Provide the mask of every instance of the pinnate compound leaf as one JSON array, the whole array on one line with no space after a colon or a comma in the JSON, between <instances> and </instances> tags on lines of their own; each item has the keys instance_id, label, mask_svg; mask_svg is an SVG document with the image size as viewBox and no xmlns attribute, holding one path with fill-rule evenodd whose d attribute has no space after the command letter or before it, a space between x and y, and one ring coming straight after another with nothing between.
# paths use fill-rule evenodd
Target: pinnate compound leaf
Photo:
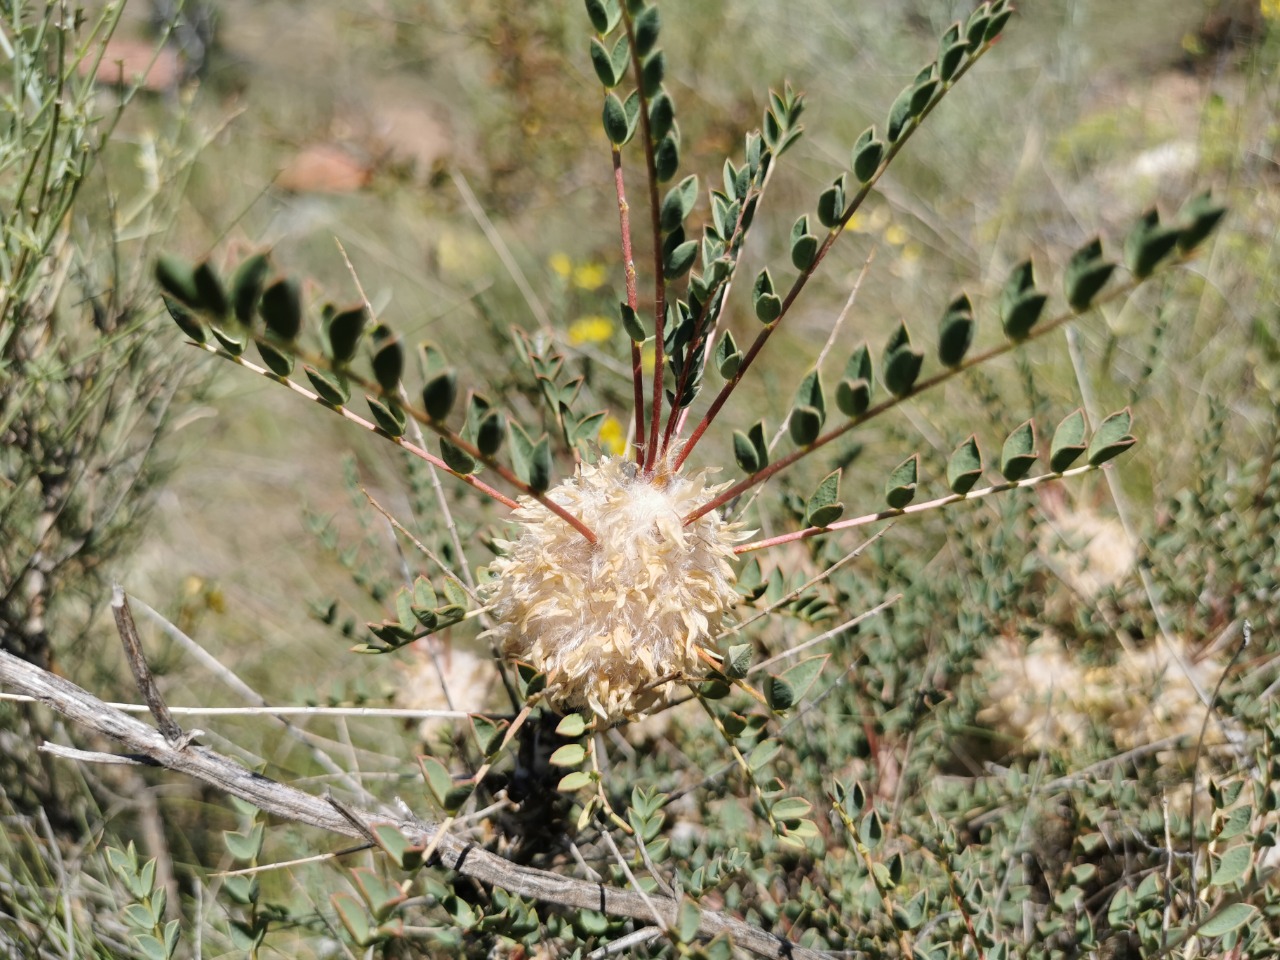
<instances>
[{"instance_id":1,"label":"pinnate compound leaf","mask_svg":"<svg viewBox=\"0 0 1280 960\"><path fill-rule=\"evenodd\" d=\"M1136 443L1136 439L1129 433L1132 423L1131 410L1127 407L1109 416L1098 426L1089 445L1087 454L1090 465L1098 466L1114 458Z\"/></svg>"},{"instance_id":2,"label":"pinnate compound leaf","mask_svg":"<svg viewBox=\"0 0 1280 960\"><path fill-rule=\"evenodd\" d=\"M1032 420L1027 420L1016 428L1006 439L1002 447L1000 471L1006 480L1013 482L1024 478L1037 460L1035 427Z\"/></svg>"},{"instance_id":3,"label":"pinnate compound leaf","mask_svg":"<svg viewBox=\"0 0 1280 960\"><path fill-rule=\"evenodd\" d=\"M806 524L815 527L825 527L838 520L844 511L844 504L838 501L841 476L841 470L836 470L826 476L806 504Z\"/></svg>"},{"instance_id":4,"label":"pinnate compound leaf","mask_svg":"<svg viewBox=\"0 0 1280 960\"><path fill-rule=\"evenodd\" d=\"M983 467L981 454L974 434L958 446L949 459L947 470L947 483L954 494L964 495L969 492L982 476Z\"/></svg>"},{"instance_id":5,"label":"pinnate compound leaf","mask_svg":"<svg viewBox=\"0 0 1280 960\"><path fill-rule=\"evenodd\" d=\"M885 484L885 498L890 508L899 510L905 508L914 498L917 489L919 457L917 453L900 463L891 473Z\"/></svg>"},{"instance_id":6,"label":"pinnate compound leaf","mask_svg":"<svg viewBox=\"0 0 1280 960\"><path fill-rule=\"evenodd\" d=\"M1053 472L1060 473L1068 469L1087 450L1084 441L1086 428L1083 410L1078 409L1062 420L1055 430L1051 443L1050 468Z\"/></svg>"}]
</instances>

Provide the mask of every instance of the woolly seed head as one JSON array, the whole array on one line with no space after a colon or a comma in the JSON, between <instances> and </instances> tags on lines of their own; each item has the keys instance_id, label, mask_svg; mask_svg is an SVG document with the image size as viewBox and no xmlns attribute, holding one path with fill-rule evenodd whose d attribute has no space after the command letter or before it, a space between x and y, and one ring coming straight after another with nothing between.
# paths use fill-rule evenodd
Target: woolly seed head
<instances>
[{"instance_id":1,"label":"woolly seed head","mask_svg":"<svg viewBox=\"0 0 1280 960\"><path fill-rule=\"evenodd\" d=\"M524 530L491 565L490 601L496 625L490 632L507 658L526 662L554 678L546 693L553 704L566 709L588 708L609 722L636 717L669 698L674 679L702 676L707 668L698 650L711 650L725 613L736 601L733 547L743 537L736 524L725 524L714 510L686 526L681 520L720 489L706 485L706 472L647 478L628 460L604 457L596 465L580 465L574 476L549 491L547 496L583 520L598 536L595 545L536 501L526 497L512 517Z\"/></svg>"}]
</instances>

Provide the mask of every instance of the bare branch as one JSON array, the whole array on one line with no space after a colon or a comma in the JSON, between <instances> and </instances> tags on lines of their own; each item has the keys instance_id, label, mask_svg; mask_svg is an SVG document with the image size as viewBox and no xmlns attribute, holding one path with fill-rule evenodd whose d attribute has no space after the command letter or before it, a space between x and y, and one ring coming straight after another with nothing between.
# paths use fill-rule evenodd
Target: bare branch
<instances>
[{"instance_id":1,"label":"bare branch","mask_svg":"<svg viewBox=\"0 0 1280 960\"><path fill-rule=\"evenodd\" d=\"M644 898L634 891L606 886L514 864L462 838L441 833L434 825L348 806L340 814L327 798L313 796L249 770L204 746L175 747L156 730L113 708L77 685L0 650L0 683L42 702L72 722L118 741L130 752L251 803L268 814L343 836L363 838L376 822L391 822L414 843L436 842L439 862L446 868L521 896L576 909L592 909L614 916L650 921L655 910L670 923L675 923L679 905L674 899L654 893ZM699 934L708 938L724 932L738 945L761 957L791 960L828 960L830 954L802 947L735 918L705 910L700 915Z\"/></svg>"}]
</instances>

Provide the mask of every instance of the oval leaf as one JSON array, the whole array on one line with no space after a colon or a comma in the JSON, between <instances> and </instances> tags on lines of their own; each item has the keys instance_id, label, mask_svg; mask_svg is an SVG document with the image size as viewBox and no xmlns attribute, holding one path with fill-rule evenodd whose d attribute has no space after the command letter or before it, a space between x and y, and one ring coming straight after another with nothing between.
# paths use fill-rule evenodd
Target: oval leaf
<instances>
[{"instance_id":1,"label":"oval leaf","mask_svg":"<svg viewBox=\"0 0 1280 960\"><path fill-rule=\"evenodd\" d=\"M1128 433L1132 423L1131 410L1127 407L1121 411L1111 414L1098 427L1088 449L1088 460L1091 466L1098 466L1112 459L1136 443L1136 439Z\"/></svg>"},{"instance_id":2,"label":"oval leaf","mask_svg":"<svg viewBox=\"0 0 1280 960\"><path fill-rule=\"evenodd\" d=\"M1034 421L1028 420L1015 429L1007 438L1002 447L1000 472L1010 482L1022 479L1029 471L1037 459Z\"/></svg>"},{"instance_id":3,"label":"oval leaf","mask_svg":"<svg viewBox=\"0 0 1280 960\"><path fill-rule=\"evenodd\" d=\"M977 444L975 435L971 435L968 439L961 443L953 453L948 463L947 472L948 485L952 492L961 495L967 494L982 476L983 468L981 454Z\"/></svg>"},{"instance_id":4,"label":"oval leaf","mask_svg":"<svg viewBox=\"0 0 1280 960\"><path fill-rule=\"evenodd\" d=\"M906 459L892 471L885 485L885 498L890 507L894 509L904 509L914 498L917 486L919 457L917 453Z\"/></svg>"},{"instance_id":5,"label":"oval leaf","mask_svg":"<svg viewBox=\"0 0 1280 960\"><path fill-rule=\"evenodd\" d=\"M1055 430L1052 440L1050 458L1050 470L1060 473L1067 469L1084 453L1086 448L1084 443L1085 425L1083 410L1079 408L1061 421Z\"/></svg>"}]
</instances>

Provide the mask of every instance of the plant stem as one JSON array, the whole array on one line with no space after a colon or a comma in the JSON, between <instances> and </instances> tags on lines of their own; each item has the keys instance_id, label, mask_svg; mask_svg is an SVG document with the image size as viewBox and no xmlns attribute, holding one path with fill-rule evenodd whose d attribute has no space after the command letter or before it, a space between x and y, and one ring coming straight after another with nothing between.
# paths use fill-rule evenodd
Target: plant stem
<instances>
[{"instance_id":1,"label":"plant stem","mask_svg":"<svg viewBox=\"0 0 1280 960\"><path fill-rule=\"evenodd\" d=\"M957 502L978 500L994 494L1011 490L1036 486L1045 482L1081 475L1101 468L1087 464L1061 472L1053 472L1017 481L1008 481L971 491L967 494L953 494L898 509L890 509L837 522L824 527L811 527L765 539L740 545L734 548L734 554L743 554L828 533L862 526L879 521L934 510Z\"/></svg>"},{"instance_id":2,"label":"plant stem","mask_svg":"<svg viewBox=\"0 0 1280 960\"><path fill-rule=\"evenodd\" d=\"M658 437L663 397L662 392L665 365L664 348L666 297L657 173L648 112L648 101L643 89L642 63L636 50L633 21L624 3L622 18L628 40L633 72L637 86L639 130L644 147L649 199L654 261L655 333L655 355L649 433L644 459L645 472L652 472L657 455Z\"/></svg>"},{"instance_id":3,"label":"plant stem","mask_svg":"<svg viewBox=\"0 0 1280 960\"><path fill-rule=\"evenodd\" d=\"M637 277L632 248L632 237L629 214L629 205L626 199L620 146L614 145L612 151L613 172L619 212L622 251L624 264L627 304L634 315L638 313ZM644 446L644 396L641 345L632 339L630 342L634 404L635 433L634 438L635 458L638 464L642 461Z\"/></svg>"}]
</instances>

